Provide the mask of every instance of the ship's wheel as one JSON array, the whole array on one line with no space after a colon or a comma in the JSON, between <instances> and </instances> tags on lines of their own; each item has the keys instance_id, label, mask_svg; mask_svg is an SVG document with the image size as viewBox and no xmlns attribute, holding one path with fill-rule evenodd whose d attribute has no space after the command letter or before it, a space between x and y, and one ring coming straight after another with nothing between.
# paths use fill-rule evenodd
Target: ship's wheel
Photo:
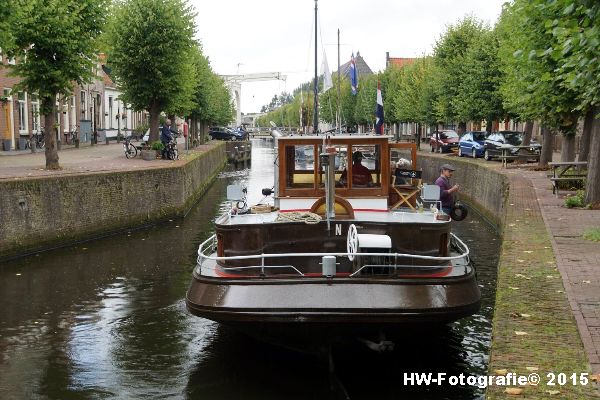
<instances>
[{"instance_id":1,"label":"ship's wheel","mask_svg":"<svg viewBox=\"0 0 600 400\"><path fill-rule=\"evenodd\" d=\"M348 231L347 238L347 247L348 257L350 261L353 261L354 257L354 253L356 253L358 248L358 235L356 227L354 224L350 224Z\"/></svg>"}]
</instances>

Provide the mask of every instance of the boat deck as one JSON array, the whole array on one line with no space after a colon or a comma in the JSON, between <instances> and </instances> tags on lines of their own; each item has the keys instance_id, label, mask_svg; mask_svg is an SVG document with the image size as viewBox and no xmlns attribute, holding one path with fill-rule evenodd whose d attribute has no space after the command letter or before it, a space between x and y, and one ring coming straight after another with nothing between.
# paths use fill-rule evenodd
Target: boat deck
<instances>
[{"instance_id":1,"label":"boat deck","mask_svg":"<svg viewBox=\"0 0 600 400\"><path fill-rule=\"evenodd\" d=\"M417 212L413 212L409 210L392 210L390 211L355 211L355 219L346 221L366 221L384 223L408 223L431 224L446 224L450 221L436 220L432 211ZM275 223L279 212L269 212L271 213L254 214L224 215L216 221L219 225L243 225Z\"/></svg>"}]
</instances>

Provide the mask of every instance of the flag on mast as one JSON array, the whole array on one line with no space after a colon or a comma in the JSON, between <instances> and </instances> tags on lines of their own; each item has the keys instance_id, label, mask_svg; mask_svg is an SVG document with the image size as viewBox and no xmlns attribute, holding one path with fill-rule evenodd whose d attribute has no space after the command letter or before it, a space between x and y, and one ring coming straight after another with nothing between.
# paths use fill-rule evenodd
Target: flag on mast
<instances>
[{"instance_id":1,"label":"flag on mast","mask_svg":"<svg viewBox=\"0 0 600 400\"><path fill-rule=\"evenodd\" d=\"M352 54L350 63L349 76L350 74L351 86L352 94L355 95L357 94L358 86L358 75L353 52Z\"/></svg>"},{"instance_id":2,"label":"flag on mast","mask_svg":"<svg viewBox=\"0 0 600 400\"><path fill-rule=\"evenodd\" d=\"M332 78L328 65L328 64L326 56L325 51L323 51L323 59L321 67L321 72L323 76L323 92L325 92L331 88L333 87Z\"/></svg>"},{"instance_id":3,"label":"flag on mast","mask_svg":"<svg viewBox=\"0 0 600 400\"><path fill-rule=\"evenodd\" d=\"M375 133L379 135L383 135L384 125L384 114L382 94L380 85L380 81L378 81L378 84L376 100L376 118Z\"/></svg>"}]
</instances>

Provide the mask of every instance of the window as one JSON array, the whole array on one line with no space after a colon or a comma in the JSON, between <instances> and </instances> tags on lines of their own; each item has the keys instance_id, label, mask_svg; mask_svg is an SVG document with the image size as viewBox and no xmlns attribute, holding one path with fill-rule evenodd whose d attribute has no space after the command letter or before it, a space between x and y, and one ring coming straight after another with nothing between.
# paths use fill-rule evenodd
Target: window
<instances>
[{"instance_id":1,"label":"window","mask_svg":"<svg viewBox=\"0 0 600 400\"><path fill-rule=\"evenodd\" d=\"M352 161L351 172L352 178L351 187L355 188L374 187L381 187L381 145L354 145L352 148L351 163ZM342 172L341 180L345 177Z\"/></svg>"},{"instance_id":2,"label":"window","mask_svg":"<svg viewBox=\"0 0 600 400\"><path fill-rule=\"evenodd\" d=\"M109 129L113 129L113 98L111 97L109 97L109 108L108 117L109 121L108 125Z\"/></svg>"},{"instance_id":3,"label":"window","mask_svg":"<svg viewBox=\"0 0 600 400\"><path fill-rule=\"evenodd\" d=\"M28 134L28 121L27 114L28 116L27 105L27 96L25 92L18 92L18 112L19 134Z\"/></svg>"},{"instance_id":4,"label":"window","mask_svg":"<svg viewBox=\"0 0 600 400\"><path fill-rule=\"evenodd\" d=\"M485 133L483 132L478 132L474 133L474 140L477 141L484 141L485 139Z\"/></svg>"},{"instance_id":5,"label":"window","mask_svg":"<svg viewBox=\"0 0 600 400\"><path fill-rule=\"evenodd\" d=\"M31 97L32 117L32 129L34 133L38 133L40 130L40 112L39 99L37 95L32 93Z\"/></svg>"},{"instance_id":6,"label":"window","mask_svg":"<svg viewBox=\"0 0 600 400\"><path fill-rule=\"evenodd\" d=\"M88 119L87 116L87 97L85 91L81 91L80 94L80 115L81 115L80 119L84 119L84 120Z\"/></svg>"},{"instance_id":7,"label":"window","mask_svg":"<svg viewBox=\"0 0 600 400\"><path fill-rule=\"evenodd\" d=\"M287 171L286 172L286 188L314 188L314 157L315 145L294 145L292 146L286 146L285 150Z\"/></svg>"},{"instance_id":8,"label":"window","mask_svg":"<svg viewBox=\"0 0 600 400\"><path fill-rule=\"evenodd\" d=\"M76 109L76 104L77 104L75 95L74 97L73 95L70 100L70 110L69 117L70 125L69 130L73 131L72 130L76 129L77 122Z\"/></svg>"},{"instance_id":9,"label":"window","mask_svg":"<svg viewBox=\"0 0 600 400\"><path fill-rule=\"evenodd\" d=\"M334 161L336 186L339 187L345 186L339 183L343 172L347 169L347 159L348 145L336 145L334 146L336 153ZM319 165L318 186L323 189L325 185L325 166ZM319 154L324 153L323 146L319 144L318 148Z\"/></svg>"}]
</instances>

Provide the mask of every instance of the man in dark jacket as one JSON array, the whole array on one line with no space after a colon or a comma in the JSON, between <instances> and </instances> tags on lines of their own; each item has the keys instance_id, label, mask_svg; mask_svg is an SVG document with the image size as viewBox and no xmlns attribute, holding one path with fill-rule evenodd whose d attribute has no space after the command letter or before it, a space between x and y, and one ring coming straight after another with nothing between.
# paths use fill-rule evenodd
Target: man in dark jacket
<instances>
[{"instance_id":1,"label":"man in dark jacket","mask_svg":"<svg viewBox=\"0 0 600 400\"><path fill-rule=\"evenodd\" d=\"M166 159L166 150L167 144L171 142L172 139L173 141L173 136L171 132L171 123L170 119L167 119L164 124L161 131L160 139L164 147L162 151L162 159Z\"/></svg>"},{"instance_id":2,"label":"man in dark jacket","mask_svg":"<svg viewBox=\"0 0 600 400\"><path fill-rule=\"evenodd\" d=\"M440 198L442 206L442 210L447 214L450 214L452 207L454 204L454 198L453 193L459 190L459 185L455 184L456 185L451 186L449 180L452 176L455 169L452 165L448 164L443 164L440 168L440 175L434 183L440 187Z\"/></svg>"}]
</instances>

